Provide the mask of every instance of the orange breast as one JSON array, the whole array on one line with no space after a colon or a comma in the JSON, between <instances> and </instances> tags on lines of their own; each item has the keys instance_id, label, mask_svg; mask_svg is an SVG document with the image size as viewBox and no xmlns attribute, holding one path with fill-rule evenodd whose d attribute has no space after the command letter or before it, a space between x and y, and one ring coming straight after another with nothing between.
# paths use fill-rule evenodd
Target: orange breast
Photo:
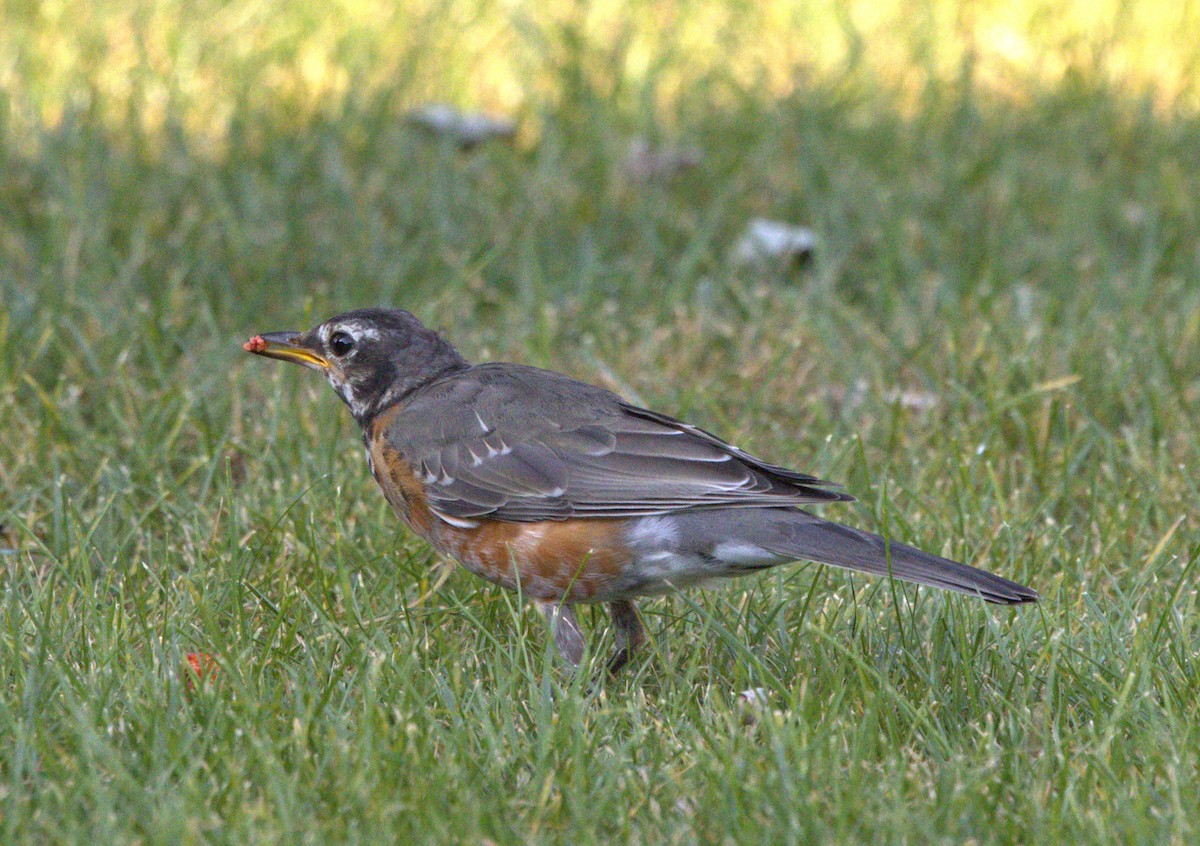
<instances>
[{"instance_id":1,"label":"orange breast","mask_svg":"<svg viewBox=\"0 0 1200 846\"><path fill-rule=\"evenodd\" d=\"M419 535L428 540L432 522L437 519L429 509L423 486L412 468L397 451L388 446L385 438L375 436L375 432L386 426L398 408L385 413L374 421L372 435L368 440L368 451L372 473L398 516Z\"/></svg>"},{"instance_id":2,"label":"orange breast","mask_svg":"<svg viewBox=\"0 0 1200 846\"><path fill-rule=\"evenodd\" d=\"M413 531L443 553L453 557L473 573L509 589L517 589L531 598L550 601L587 601L602 595L617 585L633 557L622 539L623 519L581 519L527 523L481 520L478 527L466 528L449 525L430 510L421 480L398 452L388 446L385 438L375 436L396 412L385 413L374 422L368 448L373 473L394 511Z\"/></svg>"},{"instance_id":3,"label":"orange breast","mask_svg":"<svg viewBox=\"0 0 1200 846\"><path fill-rule=\"evenodd\" d=\"M439 522L435 529L435 546L449 553L477 575L536 599L551 601L588 601L604 595L617 586L632 560L630 551L621 538L622 519L576 519L533 523L485 522L475 528L458 528Z\"/></svg>"}]
</instances>

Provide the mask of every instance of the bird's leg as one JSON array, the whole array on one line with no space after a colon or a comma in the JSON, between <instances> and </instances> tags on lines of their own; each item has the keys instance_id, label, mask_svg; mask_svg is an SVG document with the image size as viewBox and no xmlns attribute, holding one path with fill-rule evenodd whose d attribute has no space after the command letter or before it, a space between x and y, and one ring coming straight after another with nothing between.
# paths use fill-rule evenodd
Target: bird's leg
<instances>
[{"instance_id":1,"label":"bird's leg","mask_svg":"<svg viewBox=\"0 0 1200 846\"><path fill-rule=\"evenodd\" d=\"M634 603L629 600L617 600L608 604L615 635L616 648L607 665L609 673L614 675L622 669L639 646L645 642L645 634Z\"/></svg>"},{"instance_id":2,"label":"bird's leg","mask_svg":"<svg viewBox=\"0 0 1200 846\"><path fill-rule=\"evenodd\" d=\"M579 665L582 659L585 647L584 636L574 613L570 606L551 602L537 602L538 606L546 618L552 630L555 642L563 658L574 667Z\"/></svg>"}]
</instances>

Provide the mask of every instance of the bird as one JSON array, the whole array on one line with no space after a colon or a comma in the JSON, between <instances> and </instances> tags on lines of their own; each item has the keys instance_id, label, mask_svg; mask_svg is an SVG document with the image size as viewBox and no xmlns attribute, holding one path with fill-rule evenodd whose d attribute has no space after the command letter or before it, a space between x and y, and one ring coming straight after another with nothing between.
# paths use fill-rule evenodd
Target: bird
<instances>
[{"instance_id":1,"label":"bird","mask_svg":"<svg viewBox=\"0 0 1200 846\"><path fill-rule=\"evenodd\" d=\"M548 621L557 650L570 666L581 664L587 644L573 607L580 604L605 604L610 616L616 646L606 666L615 675L647 639L636 600L755 573L789 562L806 560L976 596L992 604L1015 605L1038 601L1038 592L1003 577L817 516L804 507L854 500L839 485L762 460L698 426L633 404L612 391L551 370L509 362L469 363L450 342L402 308L365 308L339 314L306 331L257 333L242 345L249 353L302 365L323 374L360 426L369 469L398 518L442 555L454 559L473 574L534 600Z\"/></svg>"}]
</instances>

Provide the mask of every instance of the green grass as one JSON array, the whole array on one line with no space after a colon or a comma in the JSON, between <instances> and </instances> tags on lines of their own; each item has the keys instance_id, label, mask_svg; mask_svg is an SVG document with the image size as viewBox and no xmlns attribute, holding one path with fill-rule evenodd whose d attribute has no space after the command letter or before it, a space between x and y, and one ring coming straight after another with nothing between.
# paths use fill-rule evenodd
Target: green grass
<instances>
[{"instance_id":1,"label":"green grass","mask_svg":"<svg viewBox=\"0 0 1200 846\"><path fill-rule=\"evenodd\" d=\"M0 748L0 840L6 843L486 842L503 843L1194 842L1200 835L1200 614L1196 587L1200 387L1200 121L1186 73L1151 89L1154 26L1106 41L1036 44L1068 65L1060 76L934 61L923 38L968 31L932 2L910 27L865 29L859 58L818 50L800 85L777 20L751 14L720 37L759 50L724 61L712 41L693 42L716 4L689 4L665 25L642 3L623 54L605 21L554 3L547 19L478 2L424 9L429 44L403 19L355 19L365 2L326 15L247 6L245 20L213 4L5 8L0 151ZM697 422L768 458L844 482L861 502L824 512L1032 584L1044 602L1016 611L802 564L710 591L642 603L652 645L619 679L603 679L604 616L584 612L597 660L574 678L555 659L540 617L516 597L454 571L398 526L369 477L350 415L313 374L244 355L241 340L371 303L405 306L450 335L470 357L551 365ZM461 155L413 134L401 117L408 106L449 92L466 102L517 104L526 124L518 143ZM811 265L774 274L733 266L730 245L754 214L809 223L822 239ZM705 150L703 165L667 184L630 185L619 166L632 133L687 140ZM853 43L854 21L822 7L805 33ZM216 676L189 687L188 652L212 654ZM738 693L766 688L767 712L748 721ZM896 389L937 397L923 412L892 401ZM474 79L479 55L496 59L496 77ZM1194 44L1171 67L1197 68ZM1130 20L1160 22L1139 5Z\"/></svg>"}]
</instances>

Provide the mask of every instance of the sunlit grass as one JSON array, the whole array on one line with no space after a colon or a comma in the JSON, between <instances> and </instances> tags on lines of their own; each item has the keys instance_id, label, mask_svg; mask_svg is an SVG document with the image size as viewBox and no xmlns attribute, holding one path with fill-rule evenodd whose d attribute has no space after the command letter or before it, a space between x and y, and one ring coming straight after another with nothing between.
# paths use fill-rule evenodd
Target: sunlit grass
<instances>
[{"instance_id":1,"label":"sunlit grass","mask_svg":"<svg viewBox=\"0 0 1200 846\"><path fill-rule=\"evenodd\" d=\"M0 90L7 91L15 125L59 122L68 111L91 107L111 121L131 120L153 131L169 120L216 141L226 139L232 120L247 108L274 108L297 117L336 109L344 99L396 95L409 103L441 99L523 115L530 123L585 82L629 108L647 108L669 122L701 86L709 99L725 87L756 90L765 98L783 98L815 82L836 80L892 92L912 111L931 87L969 83L984 92L1020 101L1073 78L1096 80L1144 94L1163 109L1200 107L1200 46L1184 34L1200 32L1200 9L1194 3L1034 0L1005 3L969 2L747 2L500 2L496 0L344 0L326 5L283 2L117 2L7 4L0 15Z\"/></svg>"}]
</instances>

